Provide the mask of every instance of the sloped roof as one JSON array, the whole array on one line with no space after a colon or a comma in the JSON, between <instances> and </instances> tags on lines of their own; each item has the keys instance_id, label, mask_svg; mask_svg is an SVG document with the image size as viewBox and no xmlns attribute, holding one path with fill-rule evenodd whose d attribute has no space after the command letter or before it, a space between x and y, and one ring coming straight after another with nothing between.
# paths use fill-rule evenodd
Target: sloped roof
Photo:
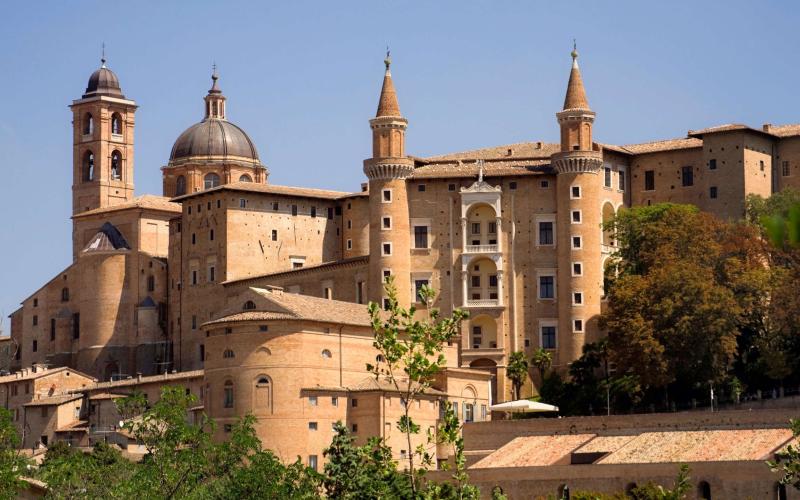
<instances>
[{"instance_id":1,"label":"sloped roof","mask_svg":"<svg viewBox=\"0 0 800 500\"><path fill-rule=\"evenodd\" d=\"M310 198L333 200L365 193L356 193L310 188L295 187L270 184L263 184L251 182L234 182L236 183L225 184L209 189L188 194L173 198L173 201L178 201L218 191L224 190L282 195Z\"/></svg>"},{"instance_id":2,"label":"sloped roof","mask_svg":"<svg viewBox=\"0 0 800 500\"><path fill-rule=\"evenodd\" d=\"M95 394L89 397L90 400L107 400L124 398L129 396L125 394L118 394L107 392L103 392L101 393Z\"/></svg>"},{"instance_id":3,"label":"sloped roof","mask_svg":"<svg viewBox=\"0 0 800 500\"><path fill-rule=\"evenodd\" d=\"M565 459L574 450L594 438L595 434L576 434L572 435L553 435L516 437L508 443L474 464L471 468L525 467L553 465Z\"/></svg>"},{"instance_id":4,"label":"sloped roof","mask_svg":"<svg viewBox=\"0 0 800 500\"><path fill-rule=\"evenodd\" d=\"M229 280L221 283L226 285L248 281L268 279L268 278L291 275L299 275L333 269L350 265L367 264L369 261L369 255L360 256L317 264L295 269L288 269L284 271L273 272L259 275L250 276Z\"/></svg>"},{"instance_id":5,"label":"sloped roof","mask_svg":"<svg viewBox=\"0 0 800 500\"><path fill-rule=\"evenodd\" d=\"M280 314L272 319L301 320L371 327L371 320L366 305L320 298L285 292L281 289L267 289L252 287L249 289L265 300L256 304L257 309L253 311L239 312L224 316L204 324L204 326L237 321L251 321L251 318L261 319L256 313ZM241 316L248 313L250 316Z\"/></svg>"},{"instance_id":6,"label":"sloped roof","mask_svg":"<svg viewBox=\"0 0 800 500\"><path fill-rule=\"evenodd\" d=\"M643 154L684 149L699 148L703 146L703 141L697 138L689 138L669 139L643 143L626 145L621 146L632 154Z\"/></svg>"},{"instance_id":7,"label":"sloped roof","mask_svg":"<svg viewBox=\"0 0 800 500\"><path fill-rule=\"evenodd\" d=\"M49 397L38 399L24 404L23 406L56 406L76 400L81 399L84 395L79 393L77 394L73 394Z\"/></svg>"},{"instance_id":8,"label":"sloped roof","mask_svg":"<svg viewBox=\"0 0 800 500\"><path fill-rule=\"evenodd\" d=\"M577 53L573 51L573 62L571 70L564 102L563 110L578 109L590 109L577 60Z\"/></svg>"},{"instance_id":9,"label":"sloped roof","mask_svg":"<svg viewBox=\"0 0 800 500\"><path fill-rule=\"evenodd\" d=\"M385 117L389 116L393 117L397 117L401 116L397 95L394 87L388 62L386 63L386 69L382 86L376 117Z\"/></svg>"},{"instance_id":10,"label":"sloped roof","mask_svg":"<svg viewBox=\"0 0 800 500\"><path fill-rule=\"evenodd\" d=\"M91 381L97 380L91 376L68 367L59 367L55 368L39 369L35 372L29 369L27 373L20 371L14 373L6 376L0 377L0 384L14 382L24 380L30 380L52 375L64 371L68 371L73 374L87 379Z\"/></svg>"},{"instance_id":11,"label":"sloped roof","mask_svg":"<svg viewBox=\"0 0 800 500\"><path fill-rule=\"evenodd\" d=\"M365 378L356 384L351 386L317 386L303 387L303 391L343 392L371 392L375 391L396 393L398 390L390 381L385 378L376 379L373 375ZM422 393L426 396L446 396L446 393L432 387L430 387ZM406 382L400 382L401 393Z\"/></svg>"},{"instance_id":12,"label":"sloped roof","mask_svg":"<svg viewBox=\"0 0 800 500\"><path fill-rule=\"evenodd\" d=\"M426 163L447 162L452 162L458 160L473 161L478 159L491 160L502 160L525 158L532 158L549 159L552 154L560 152L560 143L535 142L523 142L489 147L421 158L419 160Z\"/></svg>"},{"instance_id":13,"label":"sloped roof","mask_svg":"<svg viewBox=\"0 0 800 500\"><path fill-rule=\"evenodd\" d=\"M765 126L765 131L779 137L788 137L800 135L800 124L788 124L784 125L771 125Z\"/></svg>"},{"instance_id":14,"label":"sloped roof","mask_svg":"<svg viewBox=\"0 0 800 500\"><path fill-rule=\"evenodd\" d=\"M687 462L755 460L764 460L769 458L788 441L792 439L792 430L785 428L773 429L723 430L656 432L647 432L639 435L614 452L598 461L601 464L660 463Z\"/></svg>"},{"instance_id":15,"label":"sloped roof","mask_svg":"<svg viewBox=\"0 0 800 500\"><path fill-rule=\"evenodd\" d=\"M774 135L770 132L767 132L761 129L756 129L744 124L734 123L726 124L713 126L697 130L691 130L686 134L690 137L701 137L707 134L735 131L748 131L766 135Z\"/></svg>"},{"instance_id":16,"label":"sloped roof","mask_svg":"<svg viewBox=\"0 0 800 500\"><path fill-rule=\"evenodd\" d=\"M119 250L128 250L131 248L123 236L113 224L106 222L83 249L81 253L99 252Z\"/></svg>"},{"instance_id":17,"label":"sloped roof","mask_svg":"<svg viewBox=\"0 0 800 500\"><path fill-rule=\"evenodd\" d=\"M150 195L143 195L133 199L133 200L116 205L89 210L73 216L73 218L77 218L118 211L132 209L142 209L167 212L175 214L181 213L181 205L171 202L169 198L160 196Z\"/></svg>"},{"instance_id":18,"label":"sloped roof","mask_svg":"<svg viewBox=\"0 0 800 500\"><path fill-rule=\"evenodd\" d=\"M100 382L83 389L85 391L92 391L105 389L113 391L114 388L134 386L142 384L157 382L168 382L178 380L182 380L194 378L202 378L204 374L204 370L187 371L148 376L144 376L140 378L134 377L128 379L105 382Z\"/></svg>"}]
</instances>

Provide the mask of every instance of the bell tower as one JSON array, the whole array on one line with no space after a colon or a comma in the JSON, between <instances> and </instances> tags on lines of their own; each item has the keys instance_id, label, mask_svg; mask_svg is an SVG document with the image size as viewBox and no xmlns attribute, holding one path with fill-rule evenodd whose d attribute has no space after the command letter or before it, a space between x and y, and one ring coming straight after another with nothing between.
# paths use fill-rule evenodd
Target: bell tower
<instances>
[{"instance_id":1,"label":"bell tower","mask_svg":"<svg viewBox=\"0 0 800 500\"><path fill-rule=\"evenodd\" d=\"M602 180L599 174L603 163L602 152L592 143L592 129L596 114L590 109L578 64L578 53L574 46L572 53L572 65L563 110L556 114L561 133L561 151L552 156L552 164L557 174L557 250L558 260L557 281L558 324L557 339L557 364L564 364L580 358L584 343L596 340L599 335L597 324L601 305L603 278L601 244L601 219Z\"/></svg>"},{"instance_id":2,"label":"bell tower","mask_svg":"<svg viewBox=\"0 0 800 500\"><path fill-rule=\"evenodd\" d=\"M407 308L411 303L410 278L410 224L406 180L414 170L413 160L405 156L404 143L408 122L401 114L390 70L391 60L387 50L384 79L376 115L370 122L373 140L373 153L371 158L364 161L364 172L369 181L370 229L369 241L370 249L369 279L368 290L370 300L382 304L385 297L383 286L387 276L393 276L399 304Z\"/></svg>"},{"instance_id":3,"label":"bell tower","mask_svg":"<svg viewBox=\"0 0 800 500\"><path fill-rule=\"evenodd\" d=\"M132 200L134 196L134 132L136 103L123 96L117 75L106 66L106 60L104 55L100 67L90 76L85 93L70 105L73 115L73 216L89 210L112 206Z\"/></svg>"}]
</instances>

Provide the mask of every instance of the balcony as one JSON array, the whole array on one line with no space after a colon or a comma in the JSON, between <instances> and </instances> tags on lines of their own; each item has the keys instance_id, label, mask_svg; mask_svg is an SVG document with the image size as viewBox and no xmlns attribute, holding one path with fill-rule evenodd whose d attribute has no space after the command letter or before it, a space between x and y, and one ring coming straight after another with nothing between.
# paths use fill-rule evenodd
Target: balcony
<instances>
[{"instance_id":1,"label":"balcony","mask_svg":"<svg viewBox=\"0 0 800 500\"><path fill-rule=\"evenodd\" d=\"M499 244L481 244L479 245L466 245L464 253L467 254L484 254L495 253L499 252Z\"/></svg>"},{"instance_id":2,"label":"balcony","mask_svg":"<svg viewBox=\"0 0 800 500\"><path fill-rule=\"evenodd\" d=\"M477 359L489 359L499 364L503 362L505 357L505 352L503 348L499 347L500 348L470 348L462 349L461 356L463 366L469 366L469 363Z\"/></svg>"},{"instance_id":3,"label":"balcony","mask_svg":"<svg viewBox=\"0 0 800 500\"><path fill-rule=\"evenodd\" d=\"M467 299L465 306L467 308L493 308L502 307L498 299Z\"/></svg>"}]
</instances>

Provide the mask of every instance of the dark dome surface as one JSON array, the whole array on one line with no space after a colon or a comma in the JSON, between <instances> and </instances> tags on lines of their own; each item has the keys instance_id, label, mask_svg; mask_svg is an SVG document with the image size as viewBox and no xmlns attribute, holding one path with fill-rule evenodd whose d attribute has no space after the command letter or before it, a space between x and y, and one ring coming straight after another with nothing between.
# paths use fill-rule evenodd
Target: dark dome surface
<instances>
[{"instance_id":1,"label":"dark dome surface","mask_svg":"<svg viewBox=\"0 0 800 500\"><path fill-rule=\"evenodd\" d=\"M210 118L191 126L182 133L175 142L170 155L170 162L190 157L204 156L243 157L251 160L255 163L260 163L257 151L251 140L243 130L227 120Z\"/></svg>"},{"instance_id":2,"label":"dark dome surface","mask_svg":"<svg viewBox=\"0 0 800 500\"><path fill-rule=\"evenodd\" d=\"M82 97L85 98L101 95L109 96L113 97L124 98L118 79L115 73L108 68L104 64L90 76L85 93Z\"/></svg>"}]
</instances>

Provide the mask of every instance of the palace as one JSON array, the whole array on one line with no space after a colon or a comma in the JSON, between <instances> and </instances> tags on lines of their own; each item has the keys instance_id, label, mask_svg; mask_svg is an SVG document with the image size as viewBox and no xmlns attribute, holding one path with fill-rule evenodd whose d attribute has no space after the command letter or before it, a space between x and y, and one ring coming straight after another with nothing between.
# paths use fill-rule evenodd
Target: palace
<instances>
[{"instance_id":1,"label":"palace","mask_svg":"<svg viewBox=\"0 0 800 500\"><path fill-rule=\"evenodd\" d=\"M162 170L163 195L133 195L135 101L124 95L118 78L103 59L80 98L73 101L73 262L27 298L11 316L11 335L17 348L9 369L30 370L43 365L74 369L91 384L112 384L165 374L203 373L194 384L206 411L225 430L238 415L255 413L264 443L291 456L318 456L331 434L300 443L293 431L322 427L340 418L365 435L388 435L400 402L391 389L368 375L364 365L375 360L366 302L385 302L384 281L393 276L401 305L416 304L422 314L430 304L419 304L418 290L428 284L439 292L433 305L447 314L457 307L470 311L458 344L447 348L448 364L420 417L434 423L445 399L459 408L462 421L485 420L490 402L508 399L512 390L504 372L510 352L552 350L554 366L562 368L581 355L583 345L601 337L597 322L604 307L603 265L615 247L614 234L601 228L620 208L662 202L690 203L724 218L742 217L746 194L768 195L787 186L800 187L800 125L751 127L733 124L690 131L685 138L622 146L596 142L593 138L596 113L590 108L575 50L564 101L555 118L562 137L558 144L534 141L424 158L408 155L404 138L409 122L401 112L387 57L377 112L369 121L374 145L362 168L367 181L353 193L269 184L269 171L247 133L228 119L229 109L215 70L203 110L203 119L179 135ZM55 397L52 386L42 397Z\"/></svg>"}]
</instances>

